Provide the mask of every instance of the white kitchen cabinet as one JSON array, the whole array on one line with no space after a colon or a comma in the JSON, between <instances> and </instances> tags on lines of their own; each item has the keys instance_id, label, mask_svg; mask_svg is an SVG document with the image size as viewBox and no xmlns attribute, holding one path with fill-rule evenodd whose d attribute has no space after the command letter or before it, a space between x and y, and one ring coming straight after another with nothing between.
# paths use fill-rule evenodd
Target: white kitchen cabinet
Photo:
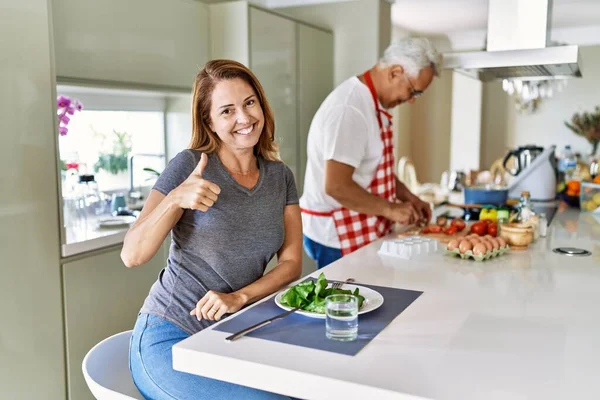
<instances>
[{"instance_id":1,"label":"white kitchen cabinet","mask_svg":"<svg viewBox=\"0 0 600 400\"><path fill-rule=\"evenodd\" d=\"M303 24L297 24L298 34L298 67L298 126L297 145L299 150L298 154L301 166L296 176L298 192L302 193L303 189L305 169L307 157L307 138L312 118L323 101L333 89L334 75L334 55L333 37L331 33Z\"/></svg>"},{"instance_id":2,"label":"white kitchen cabinet","mask_svg":"<svg viewBox=\"0 0 600 400\"><path fill-rule=\"evenodd\" d=\"M69 399L74 400L94 399L85 382L81 368L82 361L89 350L100 341L116 333L133 329L137 314L151 286L157 278L159 271L166 266L168 239L157 254L145 265L131 269L126 268L120 258L120 247L72 261L63 264L64 308L66 338L68 387Z\"/></svg>"},{"instance_id":3,"label":"white kitchen cabinet","mask_svg":"<svg viewBox=\"0 0 600 400\"><path fill-rule=\"evenodd\" d=\"M250 67L262 84L275 117L275 130L281 157L292 170L297 180L300 172L297 138L298 134L297 123L297 59L296 22L256 8L250 8Z\"/></svg>"},{"instance_id":4,"label":"white kitchen cabinet","mask_svg":"<svg viewBox=\"0 0 600 400\"><path fill-rule=\"evenodd\" d=\"M213 4L209 6L211 46L211 58L227 58L234 59L248 66L257 76L264 88L275 117L276 137L282 160L290 167L294 174L299 194L301 195L306 164L306 141L309 127L315 112L321 103L333 88L334 57L333 48L333 36L331 32L302 23L281 15L249 5L247 1L233 1L220 4Z\"/></svg>"},{"instance_id":5,"label":"white kitchen cabinet","mask_svg":"<svg viewBox=\"0 0 600 400\"><path fill-rule=\"evenodd\" d=\"M201 2L192 0L101 0L52 0L53 31L55 51L56 73L60 81L111 82L115 84L163 86L177 88L191 88L198 68L208 60L208 15L207 6Z\"/></svg>"}]
</instances>

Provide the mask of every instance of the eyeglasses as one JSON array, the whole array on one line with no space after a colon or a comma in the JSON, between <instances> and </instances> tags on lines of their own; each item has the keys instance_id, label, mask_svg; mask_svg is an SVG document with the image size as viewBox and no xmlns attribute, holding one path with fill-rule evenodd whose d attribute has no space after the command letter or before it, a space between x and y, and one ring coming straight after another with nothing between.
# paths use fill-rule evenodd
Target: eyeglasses
<instances>
[{"instance_id":1,"label":"eyeglasses","mask_svg":"<svg viewBox=\"0 0 600 400\"><path fill-rule=\"evenodd\" d=\"M411 91L409 98L409 99L413 98L417 99L416 98L420 97L423 93L424 92L419 90L419 91L414 89L414 87L411 82L407 75L404 75L406 78L410 87Z\"/></svg>"}]
</instances>

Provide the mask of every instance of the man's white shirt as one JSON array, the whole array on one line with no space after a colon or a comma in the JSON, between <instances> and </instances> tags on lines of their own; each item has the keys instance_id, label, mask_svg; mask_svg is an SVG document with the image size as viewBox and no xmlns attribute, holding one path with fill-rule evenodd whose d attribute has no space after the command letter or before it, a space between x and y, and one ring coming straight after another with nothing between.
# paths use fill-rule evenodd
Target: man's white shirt
<instances>
[{"instance_id":1,"label":"man's white shirt","mask_svg":"<svg viewBox=\"0 0 600 400\"><path fill-rule=\"evenodd\" d=\"M346 80L331 92L321 105L313 118L309 131L307 143L307 165L303 192L299 205L304 209L320 212L326 212L342 207L337 201L325 193L325 161L334 160L354 167L353 180L363 188L367 189L382 158L383 144L372 95L367 86L355 76ZM341 248L332 217L314 216L302 212L303 233L312 240L328 247ZM382 123L387 127L388 121L382 114Z\"/></svg>"}]
</instances>

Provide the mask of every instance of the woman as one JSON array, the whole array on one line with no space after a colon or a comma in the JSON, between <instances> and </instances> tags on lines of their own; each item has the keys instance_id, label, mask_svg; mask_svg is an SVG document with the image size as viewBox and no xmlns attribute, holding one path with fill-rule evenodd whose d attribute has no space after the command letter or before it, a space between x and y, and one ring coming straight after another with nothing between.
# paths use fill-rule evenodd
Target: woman
<instances>
[{"instance_id":1,"label":"woman","mask_svg":"<svg viewBox=\"0 0 600 400\"><path fill-rule=\"evenodd\" d=\"M127 267L140 266L154 256L170 231L172 240L167 266L161 272L143 305L134 328L130 350L130 362L133 379L140 392L150 399L281 399L279 395L176 371L172 367L171 346L249 304L274 292L300 277L302 236L298 197L292 173L276 156L273 115L259 81L244 65L229 60L212 60L196 76L193 92L193 130L190 148L179 153L169 164L156 183L138 219L126 235L121 257ZM266 265L276 253L278 262L275 268L263 276Z\"/></svg>"}]
</instances>

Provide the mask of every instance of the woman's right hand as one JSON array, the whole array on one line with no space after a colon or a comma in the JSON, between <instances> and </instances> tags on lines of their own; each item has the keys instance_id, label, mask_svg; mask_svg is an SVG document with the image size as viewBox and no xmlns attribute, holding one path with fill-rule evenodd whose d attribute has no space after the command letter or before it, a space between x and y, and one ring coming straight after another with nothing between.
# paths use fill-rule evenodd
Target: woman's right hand
<instances>
[{"instance_id":1,"label":"woman's right hand","mask_svg":"<svg viewBox=\"0 0 600 400\"><path fill-rule=\"evenodd\" d=\"M220 190L219 186L214 183L202 178L203 172L207 164L208 159L206 154L202 153L201 158L195 169L189 176L175 191L178 206L183 209L199 210L205 213L217 201Z\"/></svg>"}]
</instances>

